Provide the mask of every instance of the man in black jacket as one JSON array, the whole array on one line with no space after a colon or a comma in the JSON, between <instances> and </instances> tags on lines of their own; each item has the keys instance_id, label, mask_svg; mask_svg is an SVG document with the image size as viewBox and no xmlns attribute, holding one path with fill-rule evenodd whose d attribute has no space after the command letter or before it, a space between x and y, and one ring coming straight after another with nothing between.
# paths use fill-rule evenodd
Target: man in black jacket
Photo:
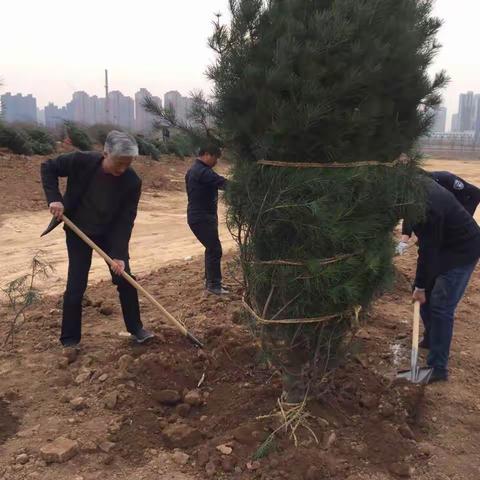
<instances>
[{"instance_id":1,"label":"man in black jacket","mask_svg":"<svg viewBox=\"0 0 480 480\"><path fill-rule=\"evenodd\" d=\"M413 300L422 303L421 314L426 329L423 346L430 349L427 362L434 369L431 381L448 380L448 361L453 332L454 317L457 306L463 296L480 256L480 228L472 217L450 192L431 179L425 178L427 185L427 210L425 220L412 228L418 238L419 246L417 268Z\"/></svg>"},{"instance_id":2,"label":"man in black jacket","mask_svg":"<svg viewBox=\"0 0 480 480\"><path fill-rule=\"evenodd\" d=\"M474 185L467 182L461 178L447 171L439 171L428 173L437 183L452 193L459 202L473 217L480 201L480 189ZM408 243L413 232L412 227L404 220L402 228L402 237L396 248L396 254L403 255L408 248L409 244Z\"/></svg>"},{"instance_id":3,"label":"man in black jacket","mask_svg":"<svg viewBox=\"0 0 480 480\"><path fill-rule=\"evenodd\" d=\"M185 178L188 197L188 207L187 214L188 224L193 233L205 248L205 270L206 288L211 293L219 295L229 293L222 285L221 260L223 254L218 232L218 190L224 190L227 180L216 173L213 169L221 155L220 149L214 145L199 150L199 157L187 173Z\"/></svg>"},{"instance_id":4,"label":"man in black jacket","mask_svg":"<svg viewBox=\"0 0 480 480\"><path fill-rule=\"evenodd\" d=\"M64 213L88 236L114 259L116 265L110 269L113 283L117 286L127 331L140 343L152 338L153 334L144 329L141 321L137 291L121 276L123 270L130 274L128 249L141 192L141 180L130 166L134 157L138 155L138 147L135 140L128 134L113 130L107 136L104 153L92 152L72 152L44 162L41 167L41 176L50 211L54 217L44 234L48 233L60 224ZM87 285L92 256L92 249L65 226L69 262L67 286L64 296L62 328L60 340L64 347L76 347L81 341L81 329L82 301ZM58 177L67 177L67 188L64 196L60 193Z\"/></svg>"}]
</instances>

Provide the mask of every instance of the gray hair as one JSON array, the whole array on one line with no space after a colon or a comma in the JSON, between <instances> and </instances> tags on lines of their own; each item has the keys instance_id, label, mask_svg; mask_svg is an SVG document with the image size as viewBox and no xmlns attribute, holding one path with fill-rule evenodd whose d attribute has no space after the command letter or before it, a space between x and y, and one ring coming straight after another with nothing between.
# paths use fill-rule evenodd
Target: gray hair
<instances>
[{"instance_id":1,"label":"gray hair","mask_svg":"<svg viewBox=\"0 0 480 480\"><path fill-rule=\"evenodd\" d=\"M108 133L105 143L104 148L105 152L106 152L112 156L138 156L139 152L138 145L136 141L132 136L127 133L115 130L113 130Z\"/></svg>"}]
</instances>

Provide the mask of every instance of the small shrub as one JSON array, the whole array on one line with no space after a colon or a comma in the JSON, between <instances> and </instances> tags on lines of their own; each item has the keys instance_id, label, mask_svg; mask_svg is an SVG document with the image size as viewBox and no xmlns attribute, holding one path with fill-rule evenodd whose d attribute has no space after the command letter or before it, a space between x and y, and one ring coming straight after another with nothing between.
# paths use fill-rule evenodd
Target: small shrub
<instances>
[{"instance_id":1,"label":"small shrub","mask_svg":"<svg viewBox=\"0 0 480 480\"><path fill-rule=\"evenodd\" d=\"M54 152L56 146L54 137L46 130L42 128L38 127L32 127L24 129L30 138L32 149L34 154L42 155L46 155L50 154Z\"/></svg>"},{"instance_id":2,"label":"small shrub","mask_svg":"<svg viewBox=\"0 0 480 480\"><path fill-rule=\"evenodd\" d=\"M11 150L14 154L33 155L33 149L31 140L27 133L21 128L17 128L0 123L0 147L7 148Z\"/></svg>"},{"instance_id":3,"label":"small shrub","mask_svg":"<svg viewBox=\"0 0 480 480\"><path fill-rule=\"evenodd\" d=\"M149 156L153 159L158 161L160 157L160 152L157 148L155 144L150 141L139 135L136 135L135 138L137 142L139 149L139 154Z\"/></svg>"},{"instance_id":4,"label":"small shrub","mask_svg":"<svg viewBox=\"0 0 480 480\"><path fill-rule=\"evenodd\" d=\"M93 149L93 145L92 141L86 131L81 128L77 125L72 122L65 122L66 132L73 146L77 148L82 151L89 151Z\"/></svg>"}]
</instances>

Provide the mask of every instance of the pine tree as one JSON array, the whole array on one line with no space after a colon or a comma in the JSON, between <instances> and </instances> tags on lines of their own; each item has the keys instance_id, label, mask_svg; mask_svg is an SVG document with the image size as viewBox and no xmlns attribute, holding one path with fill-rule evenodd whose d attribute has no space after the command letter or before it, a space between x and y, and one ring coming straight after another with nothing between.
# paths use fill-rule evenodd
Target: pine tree
<instances>
[{"instance_id":1,"label":"pine tree","mask_svg":"<svg viewBox=\"0 0 480 480\"><path fill-rule=\"evenodd\" d=\"M232 18L229 26L223 25L219 16L209 45L219 54L207 73L215 83L212 113L224 143L234 157L233 178L227 193L229 226L239 245L245 284L245 304L265 350L284 373L284 386L291 400L302 395L315 375L325 374L337 358L363 310L391 283L393 269L392 231L401 217L418 218L422 213L422 192L417 179L418 161L413 153L416 141L428 131L447 76L442 72L431 81L427 71L439 47L435 37L442 23L432 16L432 0L230 0ZM364 166L357 162L374 162ZM407 161L397 162L402 155Z\"/></svg>"}]
</instances>

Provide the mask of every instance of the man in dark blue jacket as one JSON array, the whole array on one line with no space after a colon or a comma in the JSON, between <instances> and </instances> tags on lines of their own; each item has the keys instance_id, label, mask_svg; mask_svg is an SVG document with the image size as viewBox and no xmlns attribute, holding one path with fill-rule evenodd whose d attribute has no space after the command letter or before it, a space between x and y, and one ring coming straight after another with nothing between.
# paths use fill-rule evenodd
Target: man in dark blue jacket
<instances>
[{"instance_id":1,"label":"man in dark blue jacket","mask_svg":"<svg viewBox=\"0 0 480 480\"><path fill-rule=\"evenodd\" d=\"M474 185L467 182L461 178L447 171L437 171L428 173L437 183L452 193L458 201L473 217L480 201L480 189ZM397 246L396 253L402 256L408 248L409 244L408 243L413 232L412 227L404 220L402 228L402 237Z\"/></svg>"},{"instance_id":2,"label":"man in dark blue jacket","mask_svg":"<svg viewBox=\"0 0 480 480\"><path fill-rule=\"evenodd\" d=\"M48 233L60 224L64 213L88 236L114 259L115 267L111 267L112 281L117 287L127 330L140 344L153 337L152 333L144 329L141 321L137 291L121 275L123 271L130 273L129 262L129 243L136 215L141 192L141 180L130 166L134 158L138 153L138 146L131 136L122 132L113 131L107 136L104 153L94 152L72 152L44 162L41 167L41 176L50 211L54 217L43 235ZM81 341L82 301L87 285L92 256L92 249L71 231L65 227L69 262L67 286L64 296L62 328L60 340L64 347L76 347ZM59 192L59 177L67 177L67 187L64 196Z\"/></svg>"},{"instance_id":3,"label":"man in dark blue jacket","mask_svg":"<svg viewBox=\"0 0 480 480\"><path fill-rule=\"evenodd\" d=\"M431 381L448 380L448 360L453 333L454 317L457 306L463 296L480 256L480 228L472 217L458 201L453 194L428 177L424 179L427 184L427 208L425 221L412 227L418 239L419 247L416 277L413 299L420 302L422 319L425 325L425 336L422 347L429 348L428 365L434 369Z\"/></svg>"},{"instance_id":4,"label":"man in dark blue jacket","mask_svg":"<svg viewBox=\"0 0 480 480\"><path fill-rule=\"evenodd\" d=\"M221 155L220 149L215 146L208 146L199 150L199 156L185 176L188 201L187 219L189 227L200 242L205 248L205 270L206 288L211 293L219 295L229 293L222 285L221 261L222 255L222 248L218 231L218 190L224 190L227 180L212 169L217 163Z\"/></svg>"}]
</instances>

